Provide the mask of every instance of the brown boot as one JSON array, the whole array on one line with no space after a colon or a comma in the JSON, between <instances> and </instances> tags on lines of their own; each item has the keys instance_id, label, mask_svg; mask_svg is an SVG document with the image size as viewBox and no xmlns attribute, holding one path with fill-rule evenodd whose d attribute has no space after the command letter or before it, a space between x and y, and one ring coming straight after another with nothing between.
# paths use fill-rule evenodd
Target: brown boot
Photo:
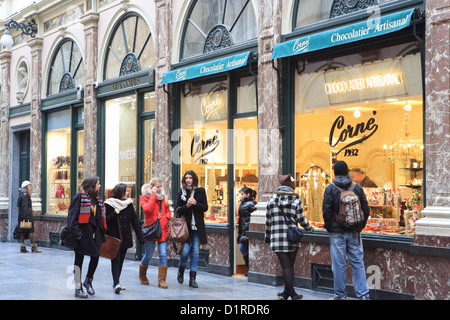
<instances>
[{"instance_id":1,"label":"brown boot","mask_svg":"<svg viewBox=\"0 0 450 320\"><path fill-rule=\"evenodd\" d=\"M25 244L21 244L20 247L20 252L22 253L26 253L30 252L26 249L26 245Z\"/></svg>"},{"instance_id":2,"label":"brown boot","mask_svg":"<svg viewBox=\"0 0 450 320\"><path fill-rule=\"evenodd\" d=\"M146 271L147 273L148 266L143 266L141 263L139 266L139 279L141 283L141 284L145 285L149 285L149 281L146 276Z\"/></svg>"},{"instance_id":3,"label":"brown boot","mask_svg":"<svg viewBox=\"0 0 450 320\"><path fill-rule=\"evenodd\" d=\"M31 244L31 248L33 253L41 253L43 252L39 250L36 243L32 243L34 244Z\"/></svg>"},{"instance_id":4,"label":"brown boot","mask_svg":"<svg viewBox=\"0 0 450 320\"><path fill-rule=\"evenodd\" d=\"M159 287L167 289L168 288L168 284L165 282L167 274L168 267L160 265L158 269L158 285Z\"/></svg>"}]
</instances>

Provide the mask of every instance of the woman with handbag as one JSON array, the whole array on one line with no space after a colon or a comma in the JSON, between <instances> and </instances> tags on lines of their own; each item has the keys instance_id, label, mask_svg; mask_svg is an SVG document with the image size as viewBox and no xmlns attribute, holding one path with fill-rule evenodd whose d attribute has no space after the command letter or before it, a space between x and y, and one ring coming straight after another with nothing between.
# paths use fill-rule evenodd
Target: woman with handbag
<instances>
[{"instance_id":1,"label":"woman with handbag","mask_svg":"<svg viewBox=\"0 0 450 320\"><path fill-rule=\"evenodd\" d=\"M127 185L125 184L117 184L112 190L109 199L105 200L105 205L107 225L106 235L121 239L121 244L117 256L111 260L111 268L113 279L113 286L115 294L119 294L121 290L126 290L120 283L119 280L127 250L133 246L131 227L132 226L139 242L144 245L144 238L143 238L139 222L131 198L128 198Z\"/></svg>"},{"instance_id":2,"label":"woman with handbag","mask_svg":"<svg viewBox=\"0 0 450 320\"><path fill-rule=\"evenodd\" d=\"M238 230L237 243L239 244L239 248L242 254L247 268L249 267L249 239L246 234L247 231L249 231L249 227L251 215L252 212L256 211L256 204L255 200L256 196L256 191L248 187L243 187L241 190L241 203L238 210L239 219L238 222Z\"/></svg>"},{"instance_id":3,"label":"woman with handbag","mask_svg":"<svg viewBox=\"0 0 450 320\"><path fill-rule=\"evenodd\" d=\"M20 242L20 252L25 253L30 252L26 250L25 239L29 239L31 243L31 249L33 253L41 253L36 244L34 238L34 220L33 216L32 207L31 195L32 185L30 181L23 181L19 190L19 196L18 200L17 205L19 209L18 220L18 230Z\"/></svg>"},{"instance_id":4,"label":"woman with handbag","mask_svg":"<svg viewBox=\"0 0 450 320\"><path fill-rule=\"evenodd\" d=\"M278 177L281 185L267 202L265 234L265 242L270 244L271 250L275 252L282 268L282 277L285 285L284 291L278 294L279 299L287 300L290 296L292 300L299 300L304 296L295 292L294 285L294 265L296 256L298 249L298 244L291 242L288 236L288 230L290 226L297 226L298 223L306 230L311 232L314 230L303 214L301 201L298 194L294 192L295 188L295 181L290 174Z\"/></svg>"},{"instance_id":5,"label":"woman with handbag","mask_svg":"<svg viewBox=\"0 0 450 320\"><path fill-rule=\"evenodd\" d=\"M178 194L176 212L182 216L184 216L189 230L189 238L185 244L180 257L179 267L177 280L181 285L184 281L184 272L189 255L190 257L190 272L189 287L198 288L196 278L199 256L199 246L207 243L206 231L204 219L204 214L208 209L208 204L205 189L198 185L198 177L194 171L188 170L184 175L181 182L182 186Z\"/></svg>"},{"instance_id":6,"label":"woman with handbag","mask_svg":"<svg viewBox=\"0 0 450 320\"><path fill-rule=\"evenodd\" d=\"M105 206L102 200L99 196L100 186L99 179L96 175L87 178L82 182L80 190L72 199L69 208L67 220L67 227L71 233L75 235L78 241L78 245L74 250L75 254L74 271L75 293L75 297L86 298L89 296L82 290L81 278L82 266L85 255L90 256L90 261L87 274L83 284L90 296L95 294L92 284L93 279L99 260L100 251L102 243L105 242L105 231L107 230Z\"/></svg>"},{"instance_id":7,"label":"woman with handbag","mask_svg":"<svg viewBox=\"0 0 450 320\"><path fill-rule=\"evenodd\" d=\"M171 213L166 199L165 198L165 192L162 186L162 182L160 178L155 177L151 179L149 186L145 184L141 190L142 194L140 198L141 206L143 210L145 219L144 226L150 226L159 221L159 227L161 232L160 236L144 235L145 243L145 253L141 261L139 268L139 277L141 284L147 285L150 284L146 275L149 263L154 251L156 244L158 244L159 263L158 272L158 286L162 288L168 288L166 281L168 265L167 264L167 239L169 224L171 217Z\"/></svg>"}]
</instances>

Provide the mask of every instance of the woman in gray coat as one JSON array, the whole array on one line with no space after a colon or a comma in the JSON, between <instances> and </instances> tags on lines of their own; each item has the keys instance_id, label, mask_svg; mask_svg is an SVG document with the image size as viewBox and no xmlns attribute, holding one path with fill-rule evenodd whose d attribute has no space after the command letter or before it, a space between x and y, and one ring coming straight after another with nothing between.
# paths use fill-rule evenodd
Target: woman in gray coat
<instances>
[{"instance_id":1,"label":"woman in gray coat","mask_svg":"<svg viewBox=\"0 0 450 320\"><path fill-rule=\"evenodd\" d=\"M32 209L31 193L32 187L32 183L26 180L23 181L20 189L19 190L19 196L18 200L17 205L19 209L18 220L18 231L20 239L20 252L25 253L30 252L26 250L25 239L30 239L32 252L37 253L41 253L36 244L34 240L34 231L35 233L34 224L34 219ZM31 222L31 228L20 228L21 221L27 221Z\"/></svg>"}]
</instances>

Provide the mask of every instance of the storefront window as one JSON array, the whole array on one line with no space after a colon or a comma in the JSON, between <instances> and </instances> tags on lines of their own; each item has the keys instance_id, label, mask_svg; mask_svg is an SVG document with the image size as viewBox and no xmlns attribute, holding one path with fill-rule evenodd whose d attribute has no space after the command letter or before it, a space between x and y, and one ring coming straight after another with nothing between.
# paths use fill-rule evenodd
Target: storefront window
<instances>
[{"instance_id":1,"label":"storefront window","mask_svg":"<svg viewBox=\"0 0 450 320\"><path fill-rule=\"evenodd\" d=\"M109 198L111 191L117 183L123 183L129 186L130 197L136 200L136 183L137 149L137 127L136 129L137 118L136 95L132 95L106 101L105 106L105 184L105 198Z\"/></svg>"},{"instance_id":2,"label":"storefront window","mask_svg":"<svg viewBox=\"0 0 450 320\"><path fill-rule=\"evenodd\" d=\"M55 52L49 72L48 89L47 95L51 95L70 90L75 90L77 85L83 84L84 78L84 68L82 54L77 44L72 39L67 39L63 41Z\"/></svg>"},{"instance_id":3,"label":"storefront window","mask_svg":"<svg viewBox=\"0 0 450 320\"><path fill-rule=\"evenodd\" d=\"M343 0L339 1L335 0L297 0L297 12L296 27L300 27L326 20L354 12L364 10L371 6L378 5L389 2L399 0L370 0L366 1L358 0L351 1L347 0Z\"/></svg>"},{"instance_id":4,"label":"storefront window","mask_svg":"<svg viewBox=\"0 0 450 320\"><path fill-rule=\"evenodd\" d=\"M182 59L221 49L245 42L257 38L257 23L252 1L248 0L237 0L233 1L217 0L197 0L195 3L189 17L186 20L182 53Z\"/></svg>"},{"instance_id":5,"label":"storefront window","mask_svg":"<svg viewBox=\"0 0 450 320\"><path fill-rule=\"evenodd\" d=\"M423 115L421 60L419 47L414 42L350 55L331 58L325 61L307 62L305 70L301 75L296 74L295 89L295 157L297 190L301 195L307 217L316 228L323 228L322 203L324 189L333 179L332 165L337 160L345 160L351 170L350 175L354 181L362 185L370 205L370 218L363 232L368 233L399 235L414 235L415 221L421 218L421 210L423 206Z\"/></svg>"},{"instance_id":6,"label":"storefront window","mask_svg":"<svg viewBox=\"0 0 450 320\"><path fill-rule=\"evenodd\" d=\"M149 119L144 121L144 183L149 183L150 179L155 176L155 160L153 152L155 141L154 142L155 134L155 119Z\"/></svg>"},{"instance_id":7,"label":"storefront window","mask_svg":"<svg viewBox=\"0 0 450 320\"><path fill-rule=\"evenodd\" d=\"M106 58L104 79L110 79L140 71L154 66L155 62L155 51L154 44L150 30L145 21L139 16L135 14L128 14L116 26L111 37L106 54Z\"/></svg>"},{"instance_id":8,"label":"storefront window","mask_svg":"<svg viewBox=\"0 0 450 320\"><path fill-rule=\"evenodd\" d=\"M227 90L226 82L217 82L209 84L193 86L190 93L181 100L181 126L182 130L181 143L181 176L188 170L192 170L198 175L199 185L205 188L208 200L209 210L205 214L205 222L222 223L228 223L228 195L227 142L228 113Z\"/></svg>"},{"instance_id":9,"label":"storefront window","mask_svg":"<svg viewBox=\"0 0 450 320\"><path fill-rule=\"evenodd\" d=\"M71 196L70 190L71 166L71 120L70 109L49 113L47 117L46 151L47 167L47 214L54 215L67 215Z\"/></svg>"}]
</instances>

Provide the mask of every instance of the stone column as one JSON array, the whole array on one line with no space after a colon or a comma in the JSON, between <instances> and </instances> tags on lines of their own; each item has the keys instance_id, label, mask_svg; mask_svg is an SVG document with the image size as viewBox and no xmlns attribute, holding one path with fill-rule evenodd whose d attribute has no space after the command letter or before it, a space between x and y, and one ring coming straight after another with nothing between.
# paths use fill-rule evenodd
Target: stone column
<instances>
[{"instance_id":1,"label":"stone column","mask_svg":"<svg viewBox=\"0 0 450 320\"><path fill-rule=\"evenodd\" d=\"M279 88L276 70L272 66L272 62L271 58L273 46L281 41L281 23L282 1L278 0L264 0L259 2L258 10L260 30L258 38L258 110L259 148L258 157L259 161L258 174L258 194L260 202L266 202L279 185L277 177L281 172L281 160L282 150L281 137L279 125L280 118L279 115L280 103L279 98Z\"/></svg>"},{"instance_id":2,"label":"stone column","mask_svg":"<svg viewBox=\"0 0 450 320\"><path fill-rule=\"evenodd\" d=\"M32 193L33 207L40 206L41 200L41 175L42 171L41 164L42 146L42 118L40 108L40 104L42 85L42 52L43 38L36 37L28 40L28 45L31 50L31 74L29 84L30 82L31 94L31 118L30 141L30 180L33 186ZM36 208L35 213L40 212L40 209Z\"/></svg>"},{"instance_id":3,"label":"stone column","mask_svg":"<svg viewBox=\"0 0 450 320\"><path fill-rule=\"evenodd\" d=\"M425 119L426 187L426 208L422 211L425 217L417 221L415 244L443 247L450 247L450 146L449 142L450 132L450 75L449 71L450 59L450 35L449 31L450 25L450 5L448 1L436 0L427 0L426 5L426 41L425 45L426 49L425 58L426 62L425 81Z\"/></svg>"},{"instance_id":4,"label":"stone column","mask_svg":"<svg viewBox=\"0 0 450 320\"><path fill-rule=\"evenodd\" d=\"M84 70L85 79L84 98L84 158L85 178L93 175L97 175L97 101L93 85L97 80L98 48L98 27L99 13L90 12L80 18L80 22L84 25L85 39Z\"/></svg>"},{"instance_id":5,"label":"stone column","mask_svg":"<svg viewBox=\"0 0 450 320\"><path fill-rule=\"evenodd\" d=\"M156 124L154 153L156 165L155 170L156 174L163 180L163 187L165 188L167 197L171 199L172 178L171 144L170 115L170 100L161 83L162 77L164 73L170 70L172 46L172 0L155 0L156 8L156 19L155 23L156 29L155 40L156 55L155 80L156 86L155 90L156 100L156 115L155 120Z\"/></svg>"},{"instance_id":6,"label":"stone column","mask_svg":"<svg viewBox=\"0 0 450 320\"><path fill-rule=\"evenodd\" d=\"M1 84L0 101L0 146L0 213L7 213L9 206L9 180L10 142L10 126L9 119L10 97L10 85L11 63L11 51L2 51L0 54L0 75L1 79L0 84Z\"/></svg>"}]
</instances>

